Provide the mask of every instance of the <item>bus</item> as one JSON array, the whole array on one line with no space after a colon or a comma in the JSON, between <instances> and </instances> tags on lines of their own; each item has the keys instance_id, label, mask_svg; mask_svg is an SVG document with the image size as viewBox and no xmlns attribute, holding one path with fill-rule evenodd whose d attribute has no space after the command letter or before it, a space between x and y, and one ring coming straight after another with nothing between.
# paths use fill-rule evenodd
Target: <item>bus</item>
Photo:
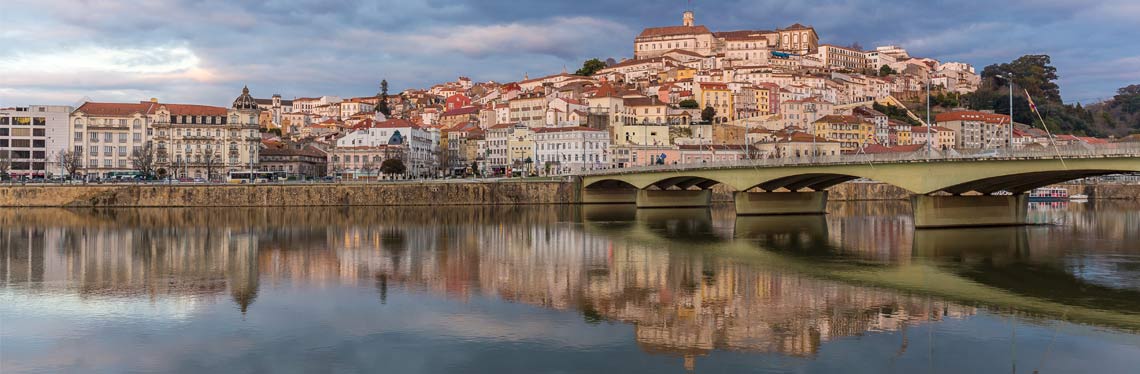
<instances>
[{"instance_id":1,"label":"bus","mask_svg":"<svg viewBox=\"0 0 1140 374\"><path fill-rule=\"evenodd\" d=\"M255 183L263 183L281 181L285 181L287 178L287 174L282 171L253 171L251 177L251 172L247 171L233 171L228 173L227 183L239 184L250 183L251 179Z\"/></svg>"}]
</instances>

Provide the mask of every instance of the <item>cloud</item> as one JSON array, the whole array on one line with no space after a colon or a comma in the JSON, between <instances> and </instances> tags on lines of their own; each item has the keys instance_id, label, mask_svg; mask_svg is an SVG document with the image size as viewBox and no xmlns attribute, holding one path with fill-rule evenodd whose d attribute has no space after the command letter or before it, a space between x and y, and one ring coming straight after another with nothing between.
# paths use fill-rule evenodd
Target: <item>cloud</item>
<instances>
[{"instance_id":1,"label":"cloud","mask_svg":"<svg viewBox=\"0 0 1140 374\"><path fill-rule=\"evenodd\" d=\"M102 100L137 100L157 96L165 100L224 105L247 83L257 96L279 93L287 97L325 94L347 96L374 94L378 80L387 78L394 90L427 86L465 74L473 79L507 81L576 68L585 58L630 57L633 37L644 27L679 24L684 3L599 0L530 2L524 5L508 0L415 0L393 1L347 0L334 3L318 0L271 0L267 1L187 0L7 0L5 26L0 32L0 105L24 105L50 100L66 103L87 95ZM1137 68L1122 63L1095 72L1084 67L1131 57L1140 46L1131 36L1140 13L1140 4L1132 0L1019 0L1004 2L973 0L914 1L903 4L881 0L824 0L820 1L730 0L694 3L698 21L714 30L779 28L798 22L815 26L824 42L839 44L858 42L865 46L900 44L919 56L972 63L979 69L989 64L1009 61L1025 53L1052 54L1063 79L1062 92L1067 98L1108 96L1121 84L1105 77L1120 68L1118 79L1134 79Z\"/></svg>"}]
</instances>

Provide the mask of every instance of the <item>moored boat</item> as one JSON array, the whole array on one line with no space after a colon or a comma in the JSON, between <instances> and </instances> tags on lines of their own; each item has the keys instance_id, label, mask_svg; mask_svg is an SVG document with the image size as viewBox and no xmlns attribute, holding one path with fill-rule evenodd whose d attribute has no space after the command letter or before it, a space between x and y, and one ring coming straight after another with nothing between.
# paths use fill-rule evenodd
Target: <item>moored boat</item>
<instances>
[{"instance_id":1,"label":"moored boat","mask_svg":"<svg viewBox=\"0 0 1140 374\"><path fill-rule=\"evenodd\" d=\"M1069 197L1067 189L1058 187L1043 187L1031 191L1029 195L1029 201L1068 201Z\"/></svg>"}]
</instances>

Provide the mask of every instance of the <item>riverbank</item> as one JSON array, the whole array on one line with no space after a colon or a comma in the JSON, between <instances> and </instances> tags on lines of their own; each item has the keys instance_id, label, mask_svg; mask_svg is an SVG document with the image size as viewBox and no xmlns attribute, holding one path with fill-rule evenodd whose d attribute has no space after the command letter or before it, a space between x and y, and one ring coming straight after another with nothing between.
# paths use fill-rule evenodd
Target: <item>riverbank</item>
<instances>
[{"instance_id":1,"label":"riverbank","mask_svg":"<svg viewBox=\"0 0 1140 374\"><path fill-rule=\"evenodd\" d=\"M535 181L501 180L493 181L349 184L215 185L0 185L0 207L239 207L326 206L396 206L572 204L579 202L579 192L576 183L563 181ZM907 200L912 194L900 188L882 183L845 183L829 188L829 200L834 201ZM1140 185L1103 184L1099 185L1065 184L1070 194L1086 194L1092 199L1127 200L1140 200ZM732 191L722 186L715 186L713 200L719 202L732 202Z\"/></svg>"}]
</instances>

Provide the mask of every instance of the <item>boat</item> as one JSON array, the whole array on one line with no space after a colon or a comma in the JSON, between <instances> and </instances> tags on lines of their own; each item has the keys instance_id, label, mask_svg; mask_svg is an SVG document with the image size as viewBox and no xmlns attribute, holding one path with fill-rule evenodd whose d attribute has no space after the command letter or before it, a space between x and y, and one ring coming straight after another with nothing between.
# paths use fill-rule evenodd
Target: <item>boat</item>
<instances>
[{"instance_id":1,"label":"boat","mask_svg":"<svg viewBox=\"0 0 1140 374\"><path fill-rule=\"evenodd\" d=\"M1068 198L1073 201L1087 201L1089 198L1089 196L1084 194L1075 194L1077 195L1072 195Z\"/></svg>"},{"instance_id":2,"label":"boat","mask_svg":"<svg viewBox=\"0 0 1140 374\"><path fill-rule=\"evenodd\" d=\"M1067 189L1059 187L1043 187L1031 191L1029 195L1029 201L1068 201L1069 197Z\"/></svg>"}]
</instances>

